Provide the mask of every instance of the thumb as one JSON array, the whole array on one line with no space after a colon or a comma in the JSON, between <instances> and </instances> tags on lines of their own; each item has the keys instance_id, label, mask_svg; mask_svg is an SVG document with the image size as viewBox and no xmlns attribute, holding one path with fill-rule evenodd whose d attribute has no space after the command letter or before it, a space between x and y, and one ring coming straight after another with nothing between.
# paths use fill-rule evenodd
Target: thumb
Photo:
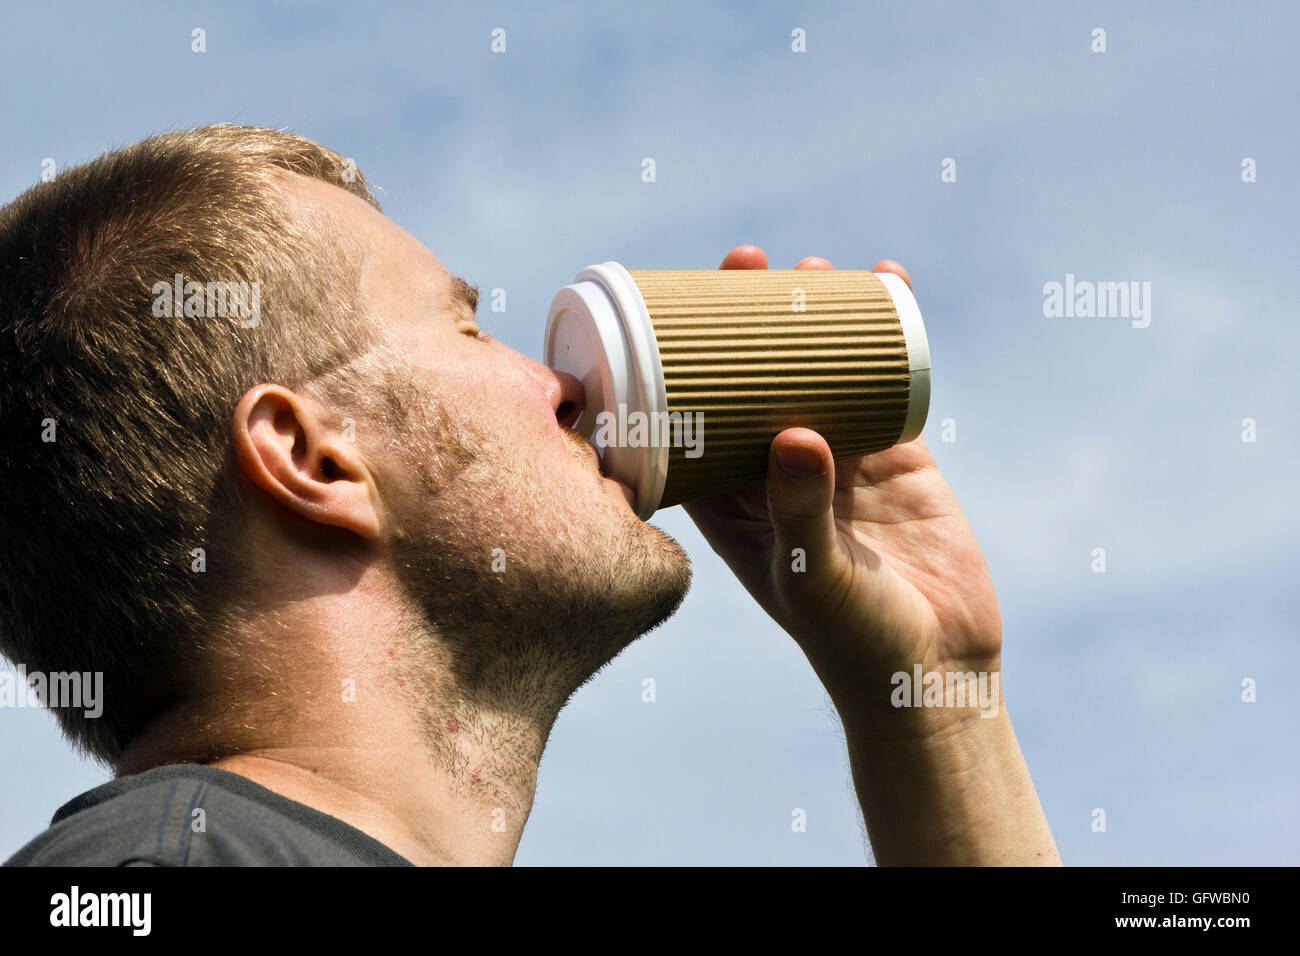
<instances>
[{"instance_id":1,"label":"thumb","mask_svg":"<svg viewBox=\"0 0 1300 956\"><path fill-rule=\"evenodd\" d=\"M770 446L767 480L768 507L774 531L776 566L805 573L789 575L790 584L815 586L832 580L842 558L832 507L835 482L834 460L826 440L816 432L805 428L792 428L779 433ZM800 563L796 549L802 549L804 561Z\"/></svg>"}]
</instances>

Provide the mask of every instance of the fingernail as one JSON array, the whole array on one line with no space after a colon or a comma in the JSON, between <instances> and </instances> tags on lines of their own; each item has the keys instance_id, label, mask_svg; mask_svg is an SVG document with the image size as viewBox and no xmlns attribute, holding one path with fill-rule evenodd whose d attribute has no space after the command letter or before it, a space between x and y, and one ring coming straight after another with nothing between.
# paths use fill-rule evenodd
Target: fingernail
<instances>
[{"instance_id":1,"label":"fingernail","mask_svg":"<svg viewBox=\"0 0 1300 956\"><path fill-rule=\"evenodd\" d=\"M821 469L821 457L816 450L804 446L792 445L785 445L778 448L776 454L777 460L781 470L794 479L804 480L819 473Z\"/></svg>"}]
</instances>

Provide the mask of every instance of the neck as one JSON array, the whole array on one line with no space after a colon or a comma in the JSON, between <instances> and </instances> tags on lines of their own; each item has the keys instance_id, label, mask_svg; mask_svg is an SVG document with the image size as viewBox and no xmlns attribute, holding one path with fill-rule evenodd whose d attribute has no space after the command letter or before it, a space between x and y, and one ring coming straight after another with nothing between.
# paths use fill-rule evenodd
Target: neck
<instances>
[{"instance_id":1,"label":"neck","mask_svg":"<svg viewBox=\"0 0 1300 956\"><path fill-rule=\"evenodd\" d=\"M511 865L533 802L543 737L527 724L504 715L467 714L441 714L441 743L431 747L423 727L368 727L335 725L329 740L287 737L281 744L270 744L213 760L209 765L240 774L275 792L336 817L360 829L417 865Z\"/></svg>"},{"instance_id":2,"label":"neck","mask_svg":"<svg viewBox=\"0 0 1300 956\"><path fill-rule=\"evenodd\" d=\"M464 694L438 659L439 640L426 634L410 638L398 619L376 621L372 603L364 625L340 629L344 622L315 607L312 628L292 625L281 608L271 631L252 627L237 639L229 660L257 663L234 680L209 681L212 686L244 688L243 701L194 698L154 723L131 745L116 769L120 777L167 763L198 762L237 773L275 792L345 821L418 865L510 865L533 802L542 750L563 700L551 695L493 693L490 702ZM363 646L336 638L341 632L370 634ZM530 714L501 705L512 698L532 703Z\"/></svg>"}]
</instances>

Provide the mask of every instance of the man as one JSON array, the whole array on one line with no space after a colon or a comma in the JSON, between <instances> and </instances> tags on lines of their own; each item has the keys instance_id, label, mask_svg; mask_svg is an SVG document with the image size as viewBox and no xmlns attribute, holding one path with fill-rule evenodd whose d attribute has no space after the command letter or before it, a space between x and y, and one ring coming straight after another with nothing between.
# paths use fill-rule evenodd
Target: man
<instances>
[{"instance_id":1,"label":"man","mask_svg":"<svg viewBox=\"0 0 1300 956\"><path fill-rule=\"evenodd\" d=\"M11 864L194 865L212 863L510 864L533 801L538 763L555 718L570 696L628 644L672 615L689 585L689 561L673 539L635 518L620 484L600 474L593 446L570 428L584 401L580 384L492 341L475 324L476 292L379 211L361 175L337 154L290 134L231 126L155 136L38 185L0 212L0 533L0 650L30 672L103 672L104 714L54 708L69 738L114 769L117 779L72 801ZM878 863L1060 863L1001 698L992 719L972 707L894 707L896 672L999 673L1002 627L991 581L972 532L922 440L837 465L819 434L791 428L772 441L767 486L689 506L689 513L756 600L799 643L840 713L866 824ZM726 255L722 268L766 268L763 251L743 246ZM807 571L790 572L792 549L805 549Z\"/></svg>"}]
</instances>

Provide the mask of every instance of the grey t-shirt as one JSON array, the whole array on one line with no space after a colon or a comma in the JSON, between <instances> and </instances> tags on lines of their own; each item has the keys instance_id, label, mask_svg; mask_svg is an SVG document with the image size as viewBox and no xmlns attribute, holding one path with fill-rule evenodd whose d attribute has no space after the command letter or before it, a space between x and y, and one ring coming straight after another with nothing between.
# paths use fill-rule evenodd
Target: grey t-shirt
<instances>
[{"instance_id":1,"label":"grey t-shirt","mask_svg":"<svg viewBox=\"0 0 1300 956\"><path fill-rule=\"evenodd\" d=\"M303 804L288 799L237 774L200 764L167 765L136 775L118 778L78 796L55 812L51 826L11 857L4 866L408 866L412 863L357 828Z\"/></svg>"}]
</instances>

